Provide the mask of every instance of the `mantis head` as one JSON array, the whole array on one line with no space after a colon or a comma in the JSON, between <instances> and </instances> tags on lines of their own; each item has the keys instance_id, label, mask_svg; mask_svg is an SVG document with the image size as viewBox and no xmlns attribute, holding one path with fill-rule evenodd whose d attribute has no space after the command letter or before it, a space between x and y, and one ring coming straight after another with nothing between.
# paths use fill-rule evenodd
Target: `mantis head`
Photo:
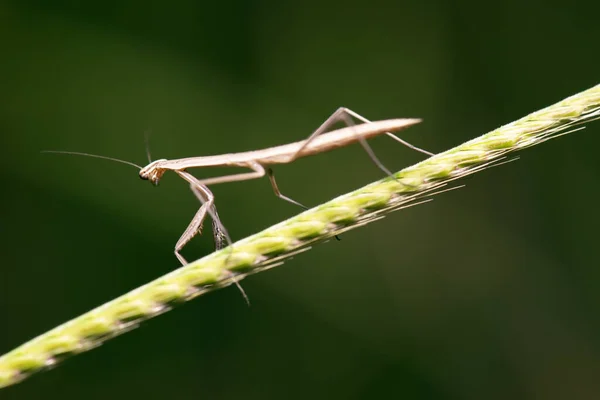
<instances>
[{"instance_id":1,"label":"mantis head","mask_svg":"<svg viewBox=\"0 0 600 400\"><path fill-rule=\"evenodd\" d=\"M140 169L139 175L142 180L149 180L153 185L157 186L165 171L165 169L160 167L161 162L168 161L164 159L160 159L152 162L146 166Z\"/></svg>"}]
</instances>

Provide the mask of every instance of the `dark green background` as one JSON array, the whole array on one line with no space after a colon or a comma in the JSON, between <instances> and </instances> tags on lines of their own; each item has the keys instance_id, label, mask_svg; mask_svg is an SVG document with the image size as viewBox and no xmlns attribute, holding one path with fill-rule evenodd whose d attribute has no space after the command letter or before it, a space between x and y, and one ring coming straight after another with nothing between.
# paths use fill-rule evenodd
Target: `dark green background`
<instances>
[{"instance_id":1,"label":"dark green background","mask_svg":"<svg viewBox=\"0 0 600 400\"><path fill-rule=\"evenodd\" d=\"M184 183L169 173L158 188L140 180L132 167L96 159L40 154L41 149L84 151L145 163L144 132L150 130L153 158L173 158L249 150L303 139L339 106L346 105L369 118L422 117L424 123L403 133L404 138L437 153L599 83L598 1L332 1L41 1L0 1L1 260L0 275L0 354L26 340L177 267L172 247L199 205ZM584 130L523 152L519 161L469 177L466 188L436 197L432 203L401 211L294 258L282 266L242 282L253 304L249 309L234 287L198 299L88 353L0 393L2 399L124 399L135 398L222 399L364 399L371 398L444 399L600 399L600 275L598 251L598 189L600 121ZM357 145L276 168L281 191L305 204L315 205L382 176ZM272 195L267 179L213 186L220 214L235 240L252 234L300 211ZM390 169L397 170L423 158L384 137L371 140L375 151ZM213 250L210 237L197 238L183 253L192 260ZM199 176L230 172L218 169Z\"/></svg>"}]
</instances>

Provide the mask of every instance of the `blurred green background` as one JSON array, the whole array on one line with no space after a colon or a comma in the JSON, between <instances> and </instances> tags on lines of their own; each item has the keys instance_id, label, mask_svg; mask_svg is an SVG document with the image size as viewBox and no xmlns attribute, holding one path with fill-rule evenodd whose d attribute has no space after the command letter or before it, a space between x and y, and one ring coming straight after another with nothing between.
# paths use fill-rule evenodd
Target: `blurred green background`
<instances>
[{"instance_id":1,"label":"blurred green background","mask_svg":"<svg viewBox=\"0 0 600 400\"><path fill-rule=\"evenodd\" d=\"M168 173L158 188L139 180L134 168L102 160L39 153L44 149L83 151L145 163L144 132L149 131L153 158L174 158L249 150L303 139L339 106L347 106L369 118L422 117L425 122L402 133L405 139L434 152L442 151L598 83L599 2L590 0L558 1L312 1L48 1L0 1L0 80L1 182L0 353L179 266L172 248L199 205L183 181ZM520 153L521 160L466 178L466 188L436 197L432 203L404 210L295 257L283 266L242 281L253 305L249 309L234 286L202 297L61 366L1 392L1 399L127 399L132 398L225 399L350 399L385 398L436 399L600 399L600 273L597 249L600 122L584 130ZM382 177L358 145L275 168L282 192L311 206ZM213 186L219 212L235 241L300 211L273 196L267 179ZM398 171L423 157L384 137L370 142L388 168ZM208 235L194 240L183 252L190 260L213 251L212 238ZM226 170L199 171L196 176L214 176Z\"/></svg>"}]
</instances>

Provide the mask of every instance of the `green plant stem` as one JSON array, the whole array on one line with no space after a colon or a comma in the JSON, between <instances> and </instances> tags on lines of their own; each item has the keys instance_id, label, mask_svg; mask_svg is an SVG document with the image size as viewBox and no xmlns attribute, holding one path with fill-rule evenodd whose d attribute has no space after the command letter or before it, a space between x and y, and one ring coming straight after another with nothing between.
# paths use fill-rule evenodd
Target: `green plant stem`
<instances>
[{"instance_id":1,"label":"green plant stem","mask_svg":"<svg viewBox=\"0 0 600 400\"><path fill-rule=\"evenodd\" d=\"M178 269L43 334L0 357L0 388L17 383L35 372L54 365L67 356L84 352L148 319L167 311L175 305L192 299L209 291L227 286L249 275L280 264L288 257L336 234L366 224L392 211L420 202L452 181L488 167L502 160L509 153L541 143L556 136L573 131L574 126L600 118L600 84L555 104L398 172L393 179L388 177L325 203L235 243L231 247L218 251Z\"/></svg>"}]
</instances>

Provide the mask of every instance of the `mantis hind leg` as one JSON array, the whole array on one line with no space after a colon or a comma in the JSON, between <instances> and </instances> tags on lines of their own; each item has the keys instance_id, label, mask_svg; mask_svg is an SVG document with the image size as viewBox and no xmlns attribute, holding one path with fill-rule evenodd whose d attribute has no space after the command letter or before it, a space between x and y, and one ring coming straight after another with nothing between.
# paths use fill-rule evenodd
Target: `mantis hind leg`
<instances>
[{"instance_id":1,"label":"mantis hind leg","mask_svg":"<svg viewBox=\"0 0 600 400\"><path fill-rule=\"evenodd\" d=\"M353 119L354 118L362 122L367 123L371 122L371 121L357 113L345 107L340 107L323 122L306 140L302 145L286 162L290 162L301 156L303 151L308 145L313 140L318 136L329 131L332 126L339 122L344 122L347 126L351 126L355 125ZM363 148L377 167L389 176L392 176L392 174L377 157L372 149L364 138L360 137L357 139ZM432 153L417 147L407 142L390 132L384 133L395 140L414 150L430 156L435 155Z\"/></svg>"},{"instance_id":2,"label":"mantis hind leg","mask_svg":"<svg viewBox=\"0 0 600 400\"><path fill-rule=\"evenodd\" d=\"M428 151L420 148L400 138L394 134L390 132L385 132L386 135L390 137L409 148L422 153L429 156L433 156L435 154ZM357 119L362 122L367 123L371 122L371 121L350 109L343 107L337 110L343 109L343 113L346 114L346 119L348 115L349 116ZM344 121L348 124L346 120Z\"/></svg>"}]
</instances>

